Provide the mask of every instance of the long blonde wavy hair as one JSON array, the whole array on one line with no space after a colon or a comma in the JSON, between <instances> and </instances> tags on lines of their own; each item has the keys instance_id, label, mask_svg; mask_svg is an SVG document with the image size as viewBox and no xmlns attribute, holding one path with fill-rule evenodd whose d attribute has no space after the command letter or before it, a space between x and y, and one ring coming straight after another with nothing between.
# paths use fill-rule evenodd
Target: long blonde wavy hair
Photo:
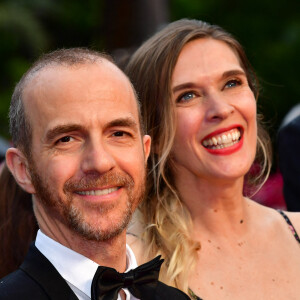
<instances>
[{"instance_id":1,"label":"long blonde wavy hair","mask_svg":"<svg viewBox=\"0 0 300 300\"><path fill-rule=\"evenodd\" d=\"M176 118L174 106L171 100L171 80L173 71L182 48L189 42L196 39L207 38L223 41L235 52L246 75L251 89L257 100L258 94L258 83L255 75L239 42L228 33L218 26L195 20L183 19L170 24L146 41L132 56L125 70L135 87L141 103L145 129L152 139L152 149L148 163L149 174L147 180L147 192L145 200L139 207L142 216L143 238L146 246L144 253L148 259L160 253L165 260L161 272L160 279L166 283L187 292L189 274L194 266L197 258L197 252L200 248L200 244L192 239L190 235L192 224L190 214L185 205L181 202L172 178L172 161L170 157L170 153L173 145L176 128ZM269 136L262 127L258 119L258 137L256 161L261 164L261 172L256 176L260 185L269 172L271 159ZM249 181L253 186L253 179L248 176Z\"/></svg>"}]
</instances>

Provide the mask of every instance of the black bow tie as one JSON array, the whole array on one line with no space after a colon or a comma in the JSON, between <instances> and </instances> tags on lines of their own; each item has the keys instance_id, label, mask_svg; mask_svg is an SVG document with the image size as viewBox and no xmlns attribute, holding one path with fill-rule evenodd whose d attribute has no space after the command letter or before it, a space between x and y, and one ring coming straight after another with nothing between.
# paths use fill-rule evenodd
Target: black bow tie
<instances>
[{"instance_id":1,"label":"black bow tie","mask_svg":"<svg viewBox=\"0 0 300 300\"><path fill-rule=\"evenodd\" d=\"M149 262L142 265L125 273L120 273L112 268L99 266L96 272L92 282L91 293L92 297L90 298L93 300L116 300L119 292L121 288L128 288L128 289L132 295L139 299L146 300L154 299L155 291L158 279L160 268L164 260L158 256Z\"/></svg>"}]
</instances>

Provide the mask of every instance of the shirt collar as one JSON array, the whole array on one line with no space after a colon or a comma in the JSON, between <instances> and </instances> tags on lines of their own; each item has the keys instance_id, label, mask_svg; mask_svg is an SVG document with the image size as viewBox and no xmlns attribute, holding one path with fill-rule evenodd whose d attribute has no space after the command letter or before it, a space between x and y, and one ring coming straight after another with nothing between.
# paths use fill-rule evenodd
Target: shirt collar
<instances>
[{"instance_id":1,"label":"shirt collar","mask_svg":"<svg viewBox=\"0 0 300 300\"><path fill-rule=\"evenodd\" d=\"M99 265L93 261L82 255L66 247L52 239L47 236L39 230L36 238L35 245L38 249L54 266L63 278L72 284L79 289L89 297L91 297L91 286L94 275ZM126 261L127 265L126 272L130 270L137 267L136 259L133 252L130 247L126 243Z\"/></svg>"}]
</instances>

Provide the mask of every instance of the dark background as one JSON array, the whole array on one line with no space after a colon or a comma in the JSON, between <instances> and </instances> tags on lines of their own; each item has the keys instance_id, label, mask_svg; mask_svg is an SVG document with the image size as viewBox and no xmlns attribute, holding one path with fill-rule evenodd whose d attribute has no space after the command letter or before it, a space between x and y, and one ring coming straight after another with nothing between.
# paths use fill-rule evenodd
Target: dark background
<instances>
[{"instance_id":1,"label":"dark background","mask_svg":"<svg viewBox=\"0 0 300 300\"><path fill-rule=\"evenodd\" d=\"M294 0L254 0L250 1L222 0L87 0L83 1L57 0L0 0L0 56L1 66L0 89L0 135L9 140L7 115L10 98L15 84L35 59L41 54L57 48L66 47L82 46L105 51L112 54L121 62L133 49L167 22L183 18L195 18L219 25L234 35L244 47L251 63L256 71L261 84L261 91L259 101L259 110L263 113L275 146L276 134L281 121L290 108L300 101L299 76L300 60L300 0Z\"/></svg>"}]
</instances>

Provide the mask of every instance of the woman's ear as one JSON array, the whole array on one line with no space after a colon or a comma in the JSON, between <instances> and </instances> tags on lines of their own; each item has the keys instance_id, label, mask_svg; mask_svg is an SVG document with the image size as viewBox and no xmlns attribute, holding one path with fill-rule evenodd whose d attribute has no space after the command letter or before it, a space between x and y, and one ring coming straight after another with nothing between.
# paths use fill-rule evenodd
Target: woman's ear
<instances>
[{"instance_id":1,"label":"woman's ear","mask_svg":"<svg viewBox=\"0 0 300 300\"><path fill-rule=\"evenodd\" d=\"M35 190L31 180L31 177L28 168L28 161L24 154L19 149L15 148L9 148L6 153L6 163L10 171L19 185L27 192L31 194L35 194Z\"/></svg>"}]
</instances>

